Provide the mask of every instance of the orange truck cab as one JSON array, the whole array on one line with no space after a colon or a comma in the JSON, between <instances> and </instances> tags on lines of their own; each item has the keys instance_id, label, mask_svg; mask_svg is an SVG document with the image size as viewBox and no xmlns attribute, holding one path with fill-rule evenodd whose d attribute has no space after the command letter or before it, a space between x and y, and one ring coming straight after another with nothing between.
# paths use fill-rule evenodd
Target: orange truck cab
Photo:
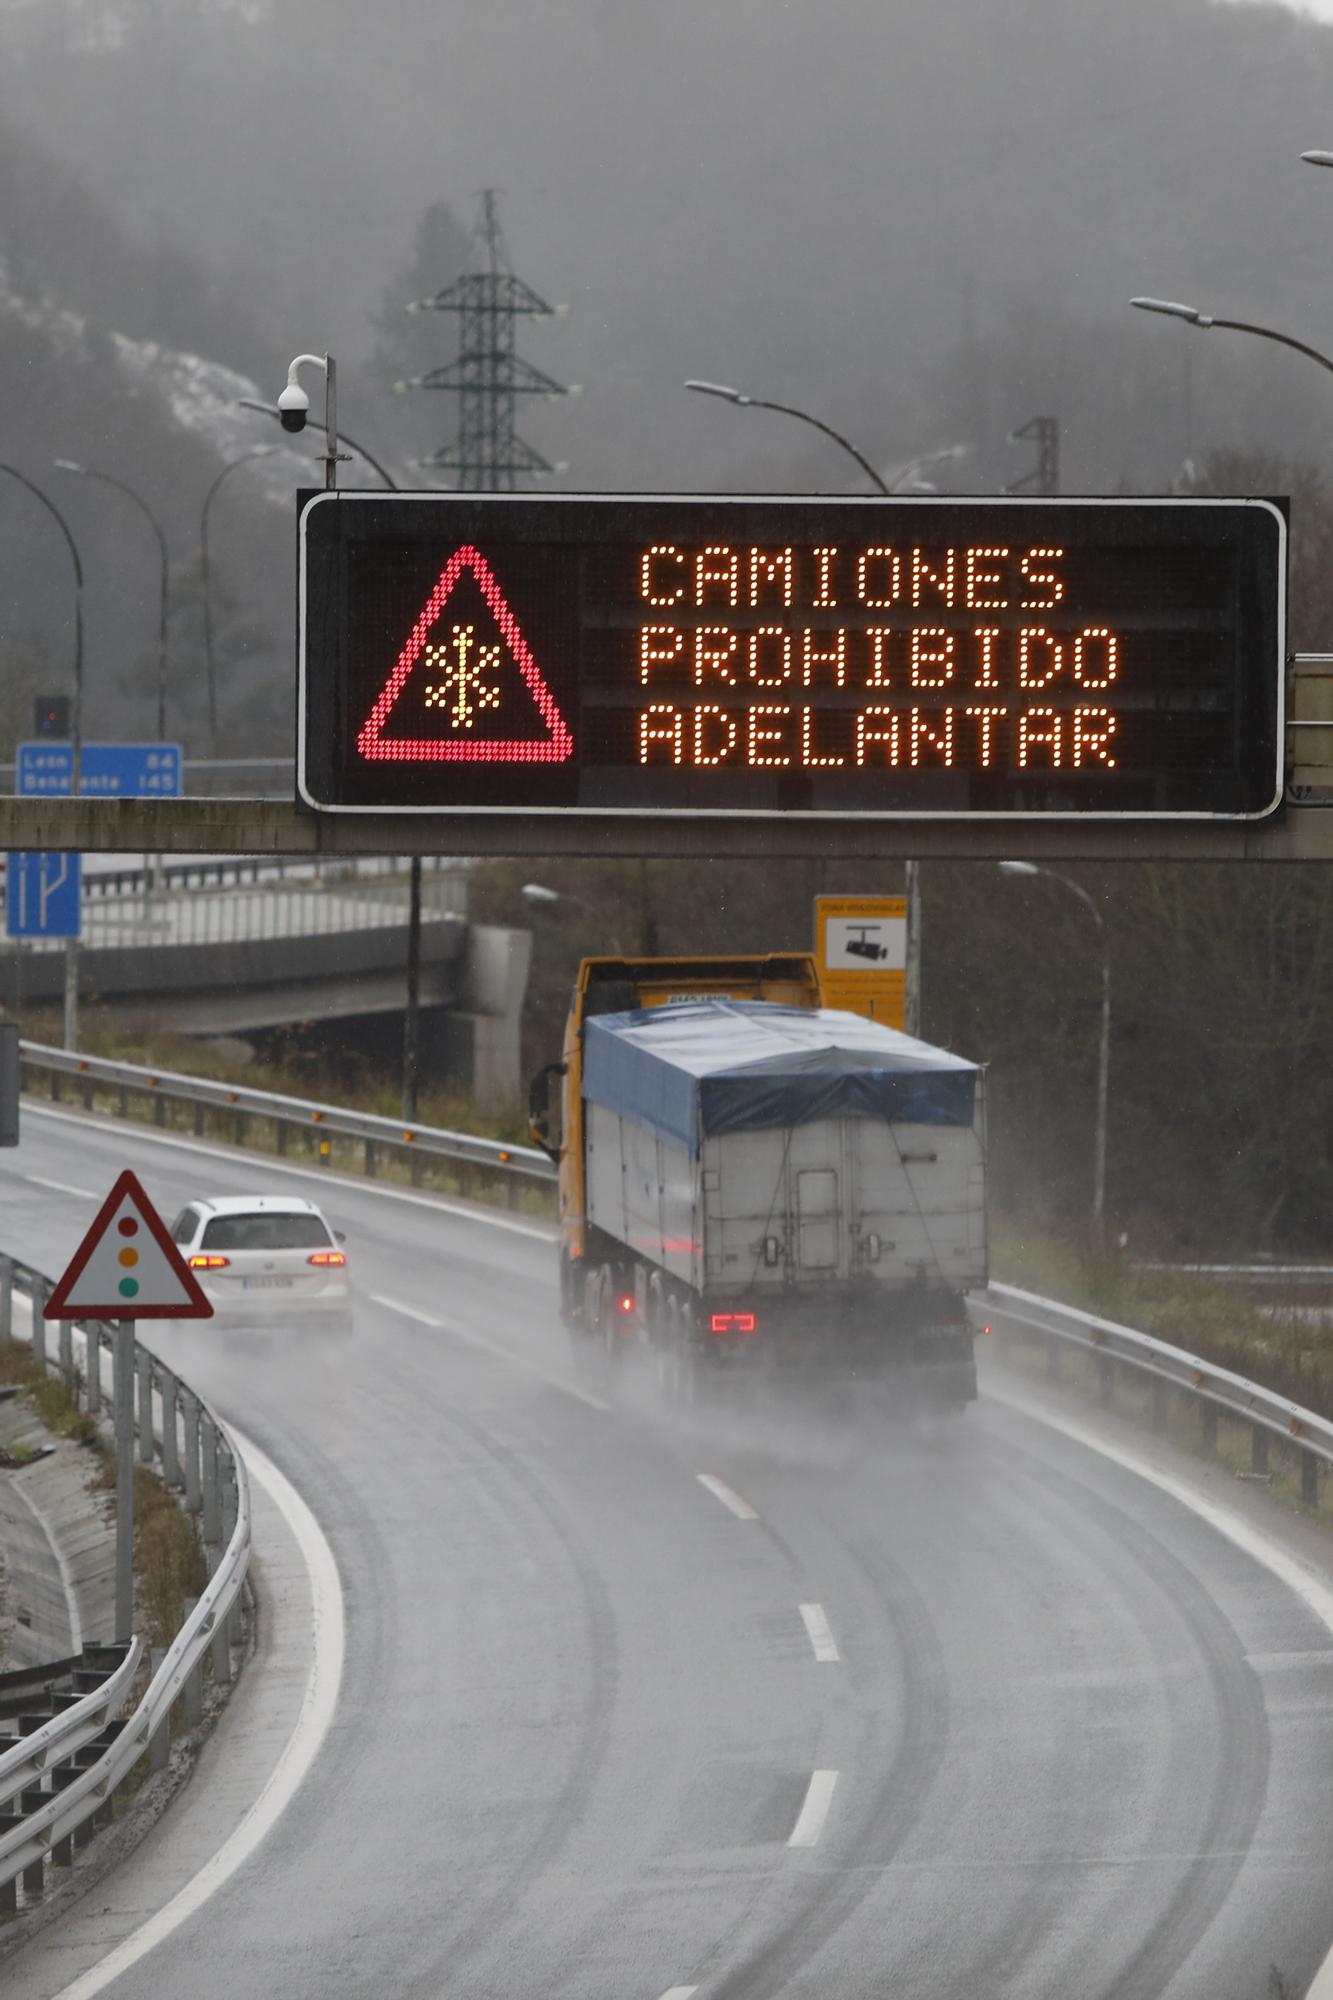
<instances>
[{"instance_id":1,"label":"orange truck cab","mask_svg":"<svg viewBox=\"0 0 1333 2000\"><path fill-rule=\"evenodd\" d=\"M562 1315L574 1326L584 1317L584 1262L587 1245L585 1150L582 1074L584 1025L590 1017L707 998L767 1001L791 1007L818 1009L821 1000L817 966L812 953L785 953L685 958L589 958L582 960L566 1024L562 1060L546 1065L531 1082L529 1106L532 1140L558 1164L560 1295Z\"/></svg>"}]
</instances>

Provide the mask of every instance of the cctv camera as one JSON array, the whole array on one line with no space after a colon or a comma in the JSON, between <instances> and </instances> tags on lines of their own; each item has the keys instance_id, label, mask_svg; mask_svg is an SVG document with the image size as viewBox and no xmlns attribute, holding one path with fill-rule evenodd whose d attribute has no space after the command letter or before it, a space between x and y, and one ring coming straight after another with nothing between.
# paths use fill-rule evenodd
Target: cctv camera
<instances>
[{"instance_id":1,"label":"cctv camera","mask_svg":"<svg viewBox=\"0 0 1333 2000\"><path fill-rule=\"evenodd\" d=\"M278 397L278 411L283 428L289 432L298 433L305 429L309 408L309 399L305 391L296 383L290 381Z\"/></svg>"}]
</instances>

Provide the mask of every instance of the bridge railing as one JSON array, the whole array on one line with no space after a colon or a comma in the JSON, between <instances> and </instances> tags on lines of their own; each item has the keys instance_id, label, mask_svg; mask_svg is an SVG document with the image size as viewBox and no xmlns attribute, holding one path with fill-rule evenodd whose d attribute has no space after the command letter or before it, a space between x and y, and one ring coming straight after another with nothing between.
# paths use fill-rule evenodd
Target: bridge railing
<instances>
[{"instance_id":1,"label":"bridge railing","mask_svg":"<svg viewBox=\"0 0 1333 2000\"><path fill-rule=\"evenodd\" d=\"M1250 1427L1252 1475L1263 1479L1270 1474L1270 1441L1277 1437L1294 1448L1299 1462L1302 1500L1311 1507L1319 1504L1319 1467L1333 1465L1333 1422L1238 1374L1142 1332L1005 1284L991 1283L983 1309L1000 1336L1035 1337L1047 1344L1047 1375L1059 1379L1061 1349L1080 1349L1096 1357L1099 1396L1104 1405L1114 1405L1118 1372L1125 1369L1150 1380L1150 1420L1155 1430L1167 1429L1170 1392L1182 1392L1198 1404L1204 1449L1215 1449L1219 1414L1226 1413Z\"/></svg>"},{"instance_id":2,"label":"bridge railing","mask_svg":"<svg viewBox=\"0 0 1333 2000\"><path fill-rule=\"evenodd\" d=\"M16 1677L27 1685L47 1677L49 1716L19 1710L16 1735L0 1724L0 1808L0 1915L16 1912L20 1882L27 1903L43 1893L48 1866L63 1866L114 1810L114 1793L146 1753L151 1768L163 1768L169 1755L171 1712L180 1698L187 1725L202 1717L206 1662L217 1684L231 1679L231 1647L240 1640L241 1594L251 1553L251 1505L245 1465L224 1424L187 1385L136 1339L129 1359L135 1455L140 1463L160 1462L163 1480L178 1491L187 1514L194 1515L209 1564L210 1577L198 1600L186 1600L184 1620L168 1647L151 1655L151 1675L136 1699L144 1642L90 1644L75 1658ZM97 1417L118 1403L112 1328L98 1321L60 1321L53 1354L42 1310L51 1288L49 1277L16 1258L0 1254L0 1338L15 1338L15 1304L26 1297L34 1356L43 1368L62 1377L87 1413Z\"/></svg>"},{"instance_id":3,"label":"bridge railing","mask_svg":"<svg viewBox=\"0 0 1333 2000\"><path fill-rule=\"evenodd\" d=\"M183 1107L186 1121L200 1137L221 1112L231 1144L255 1145L257 1123L269 1144L264 1149L286 1157L294 1140L325 1167L333 1162L335 1141L351 1142L349 1163L373 1177L385 1156L407 1164L413 1185L419 1185L430 1161L445 1163L460 1192L501 1193L510 1208L519 1208L524 1190L548 1190L555 1181L555 1168L546 1155L535 1149L313 1101L64 1050L26 1041L20 1043L25 1089L32 1091L40 1080L54 1102L68 1090L92 1110L99 1090L112 1094L114 1112L128 1117L130 1098L150 1103L153 1123L165 1127L170 1106Z\"/></svg>"}]
</instances>

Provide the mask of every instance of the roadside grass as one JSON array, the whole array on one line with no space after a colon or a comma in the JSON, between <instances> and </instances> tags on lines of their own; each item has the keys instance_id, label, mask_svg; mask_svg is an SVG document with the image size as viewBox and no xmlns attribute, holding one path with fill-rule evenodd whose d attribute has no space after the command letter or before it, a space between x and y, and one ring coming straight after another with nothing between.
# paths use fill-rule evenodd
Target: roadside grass
<instances>
[{"instance_id":1,"label":"roadside grass","mask_svg":"<svg viewBox=\"0 0 1333 2000\"><path fill-rule=\"evenodd\" d=\"M134 1562L141 1629L149 1646L169 1646L184 1617L184 1598L201 1594L208 1577L207 1559L191 1521L157 1473L146 1465L136 1464L134 1478ZM93 1453L91 1486L96 1492L114 1494L116 1482L115 1454L103 1437L95 1418L78 1407L77 1388L39 1365L27 1343L0 1338L0 1384L18 1386L50 1433L72 1439Z\"/></svg>"},{"instance_id":2,"label":"roadside grass","mask_svg":"<svg viewBox=\"0 0 1333 2000\"><path fill-rule=\"evenodd\" d=\"M93 1004L86 1004L80 1014L80 1050L87 1054L300 1098L397 1119L401 1113L401 1084L390 1073L368 1070L353 1078L333 1064L299 1060L279 1061L259 1055L250 1058L219 1040L197 1039L121 1017L114 1019ZM466 1132L507 1144L530 1144L526 1122L517 1114L496 1119L480 1113L467 1092L458 1086L422 1084L417 1123ZM56 1009L21 1009L18 1016L23 1038L59 1047L64 1029Z\"/></svg>"},{"instance_id":3,"label":"roadside grass","mask_svg":"<svg viewBox=\"0 0 1333 2000\"><path fill-rule=\"evenodd\" d=\"M992 1269L996 1278L1129 1326L1245 1376L1321 1415L1333 1418L1333 1296L1306 1295L1300 1305L1264 1301L1251 1290L1199 1275L1134 1266L1116 1254L1087 1249L1031 1231L1009 1216L992 1219ZM1309 1309L1327 1306L1326 1315Z\"/></svg>"}]
</instances>

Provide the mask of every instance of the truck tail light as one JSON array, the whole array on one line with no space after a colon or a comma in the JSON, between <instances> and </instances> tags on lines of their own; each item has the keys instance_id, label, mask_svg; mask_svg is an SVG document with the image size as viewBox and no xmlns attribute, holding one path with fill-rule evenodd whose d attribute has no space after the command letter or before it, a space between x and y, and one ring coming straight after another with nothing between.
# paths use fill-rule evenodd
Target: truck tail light
<instances>
[{"instance_id":1,"label":"truck tail light","mask_svg":"<svg viewBox=\"0 0 1333 2000\"><path fill-rule=\"evenodd\" d=\"M226 1256L215 1254L193 1254L188 1260L189 1267L195 1269L217 1269L229 1266L230 1260Z\"/></svg>"},{"instance_id":2,"label":"truck tail light","mask_svg":"<svg viewBox=\"0 0 1333 2000\"><path fill-rule=\"evenodd\" d=\"M713 1335L737 1334L744 1335L754 1335L757 1331L757 1315L752 1312L723 1313L717 1311L711 1315L710 1330Z\"/></svg>"},{"instance_id":3,"label":"truck tail light","mask_svg":"<svg viewBox=\"0 0 1333 2000\"><path fill-rule=\"evenodd\" d=\"M345 1254L339 1250L321 1251L311 1254L308 1259L308 1263L313 1266L324 1267L338 1267L345 1266L347 1261Z\"/></svg>"},{"instance_id":4,"label":"truck tail light","mask_svg":"<svg viewBox=\"0 0 1333 2000\"><path fill-rule=\"evenodd\" d=\"M628 1315L635 1310L635 1299L633 1295L621 1295L619 1302L619 1308L622 1314Z\"/></svg>"}]
</instances>

